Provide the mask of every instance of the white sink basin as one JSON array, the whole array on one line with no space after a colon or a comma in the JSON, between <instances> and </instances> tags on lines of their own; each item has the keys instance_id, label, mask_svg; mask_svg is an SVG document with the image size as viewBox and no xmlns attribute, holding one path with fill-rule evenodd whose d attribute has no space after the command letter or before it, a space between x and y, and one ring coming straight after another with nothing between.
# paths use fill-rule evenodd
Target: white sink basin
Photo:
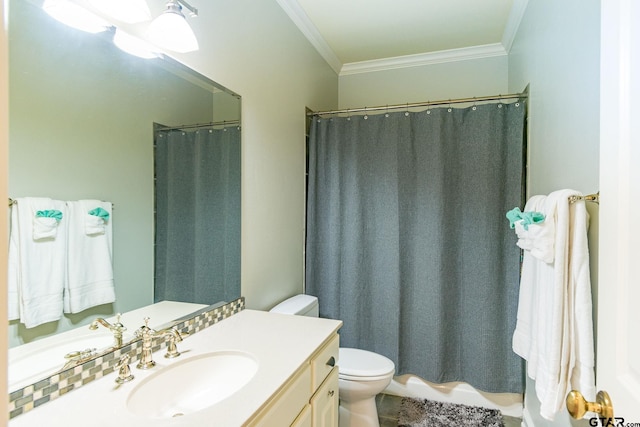
<instances>
[{"instance_id":1,"label":"white sink basin","mask_svg":"<svg viewBox=\"0 0 640 427\"><path fill-rule=\"evenodd\" d=\"M253 377L258 369L258 364L255 358L247 353L236 351L218 351L192 357L163 368L141 381L131 392L127 400L127 407L130 412L139 416L151 418L171 418L190 414L209 407L229 397L244 387Z\"/></svg>"}]
</instances>

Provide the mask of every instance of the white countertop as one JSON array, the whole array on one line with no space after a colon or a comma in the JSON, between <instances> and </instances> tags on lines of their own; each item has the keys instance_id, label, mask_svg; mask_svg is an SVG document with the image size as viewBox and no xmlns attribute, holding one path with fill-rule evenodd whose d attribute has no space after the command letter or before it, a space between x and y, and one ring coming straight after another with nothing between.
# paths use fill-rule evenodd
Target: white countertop
<instances>
[{"instance_id":1,"label":"white countertop","mask_svg":"<svg viewBox=\"0 0 640 427\"><path fill-rule=\"evenodd\" d=\"M114 381L117 376L115 372L15 418L9 422L9 427L45 426L52 427L117 426L122 427L195 426L199 427L214 426L228 427L241 426L305 363L322 343L341 327L342 321L279 314L250 310L245 310L185 339L177 346L183 356L168 360L163 357L164 349L153 354L158 366L146 371L138 369L131 363L131 370L135 377L133 381L118 386ZM246 386L224 400L209 408L177 418L153 419L138 417L129 412L126 406L128 395L140 381L167 366L193 356L219 350L233 350L247 352L258 361L258 371Z\"/></svg>"}]
</instances>

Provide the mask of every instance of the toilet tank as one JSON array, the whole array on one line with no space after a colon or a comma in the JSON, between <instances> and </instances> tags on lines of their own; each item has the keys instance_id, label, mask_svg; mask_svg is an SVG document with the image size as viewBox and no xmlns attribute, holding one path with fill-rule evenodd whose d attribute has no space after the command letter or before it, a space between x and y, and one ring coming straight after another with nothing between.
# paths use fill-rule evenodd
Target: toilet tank
<instances>
[{"instance_id":1,"label":"toilet tank","mask_svg":"<svg viewBox=\"0 0 640 427\"><path fill-rule=\"evenodd\" d=\"M313 317L319 317L319 306L317 297L303 294L299 294L283 301L271 309L270 312L285 314L299 315Z\"/></svg>"}]
</instances>

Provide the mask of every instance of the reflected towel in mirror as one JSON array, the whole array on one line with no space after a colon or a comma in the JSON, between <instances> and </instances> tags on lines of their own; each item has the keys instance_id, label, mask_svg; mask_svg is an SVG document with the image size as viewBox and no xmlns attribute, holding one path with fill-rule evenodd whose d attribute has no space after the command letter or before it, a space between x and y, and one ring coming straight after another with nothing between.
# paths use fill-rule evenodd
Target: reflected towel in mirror
<instances>
[{"instance_id":1,"label":"reflected towel in mirror","mask_svg":"<svg viewBox=\"0 0 640 427\"><path fill-rule=\"evenodd\" d=\"M112 210L111 203L97 200L68 201L68 270L64 296L64 313L77 313L93 306L115 302L115 293L113 277L112 254L112 219L106 222L101 218L87 214L89 211L97 207L101 207L111 215ZM102 221L103 232L87 234L87 221L88 217L96 218Z\"/></svg>"},{"instance_id":2,"label":"reflected towel in mirror","mask_svg":"<svg viewBox=\"0 0 640 427\"><path fill-rule=\"evenodd\" d=\"M106 229L106 224L109 219L110 215L109 211L108 211L101 206L99 206L92 209L85 211L88 213L84 216L85 222L85 232L87 235L104 234ZM82 204L84 208L88 208L92 205L93 201L83 201ZM107 202L99 202L101 203L108 204Z\"/></svg>"},{"instance_id":3,"label":"reflected towel in mirror","mask_svg":"<svg viewBox=\"0 0 640 427\"><path fill-rule=\"evenodd\" d=\"M17 198L18 203L12 206L8 274L8 302L9 320L19 319L28 329L47 322L56 321L62 316L66 253L66 221L58 221L52 217L36 217L37 211L52 210L59 211L63 217L67 207L64 202L45 198L29 198ZM50 228L38 221L42 219L52 220L55 224Z\"/></svg>"},{"instance_id":4,"label":"reflected towel in mirror","mask_svg":"<svg viewBox=\"0 0 640 427\"><path fill-rule=\"evenodd\" d=\"M56 238L58 226L63 217L63 213L61 211L54 209L37 210L33 222L33 239L36 240L47 238Z\"/></svg>"}]
</instances>

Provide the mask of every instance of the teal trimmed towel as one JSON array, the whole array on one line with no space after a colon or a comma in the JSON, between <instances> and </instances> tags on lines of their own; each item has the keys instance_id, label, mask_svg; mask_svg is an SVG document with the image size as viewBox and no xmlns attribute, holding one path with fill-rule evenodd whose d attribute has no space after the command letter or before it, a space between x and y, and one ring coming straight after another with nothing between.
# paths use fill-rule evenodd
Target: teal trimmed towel
<instances>
[{"instance_id":1,"label":"teal trimmed towel","mask_svg":"<svg viewBox=\"0 0 640 427\"><path fill-rule=\"evenodd\" d=\"M106 221L108 220L110 215L109 212L101 207L98 207L93 209L88 212L89 214L100 218Z\"/></svg>"},{"instance_id":2,"label":"teal trimmed towel","mask_svg":"<svg viewBox=\"0 0 640 427\"><path fill-rule=\"evenodd\" d=\"M57 222L61 221L63 217L63 213L62 212L58 210L53 209L51 210L38 210L36 213L36 217L41 218L54 218Z\"/></svg>"},{"instance_id":3,"label":"teal trimmed towel","mask_svg":"<svg viewBox=\"0 0 640 427\"><path fill-rule=\"evenodd\" d=\"M522 225L525 230L528 230L528 226L532 224L536 224L545 221L545 215L540 212L521 212L519 208L517 207L505 213L510 222L510 228L514 229L517 221L522 221Z\"/></svg>"}]
</instances>

